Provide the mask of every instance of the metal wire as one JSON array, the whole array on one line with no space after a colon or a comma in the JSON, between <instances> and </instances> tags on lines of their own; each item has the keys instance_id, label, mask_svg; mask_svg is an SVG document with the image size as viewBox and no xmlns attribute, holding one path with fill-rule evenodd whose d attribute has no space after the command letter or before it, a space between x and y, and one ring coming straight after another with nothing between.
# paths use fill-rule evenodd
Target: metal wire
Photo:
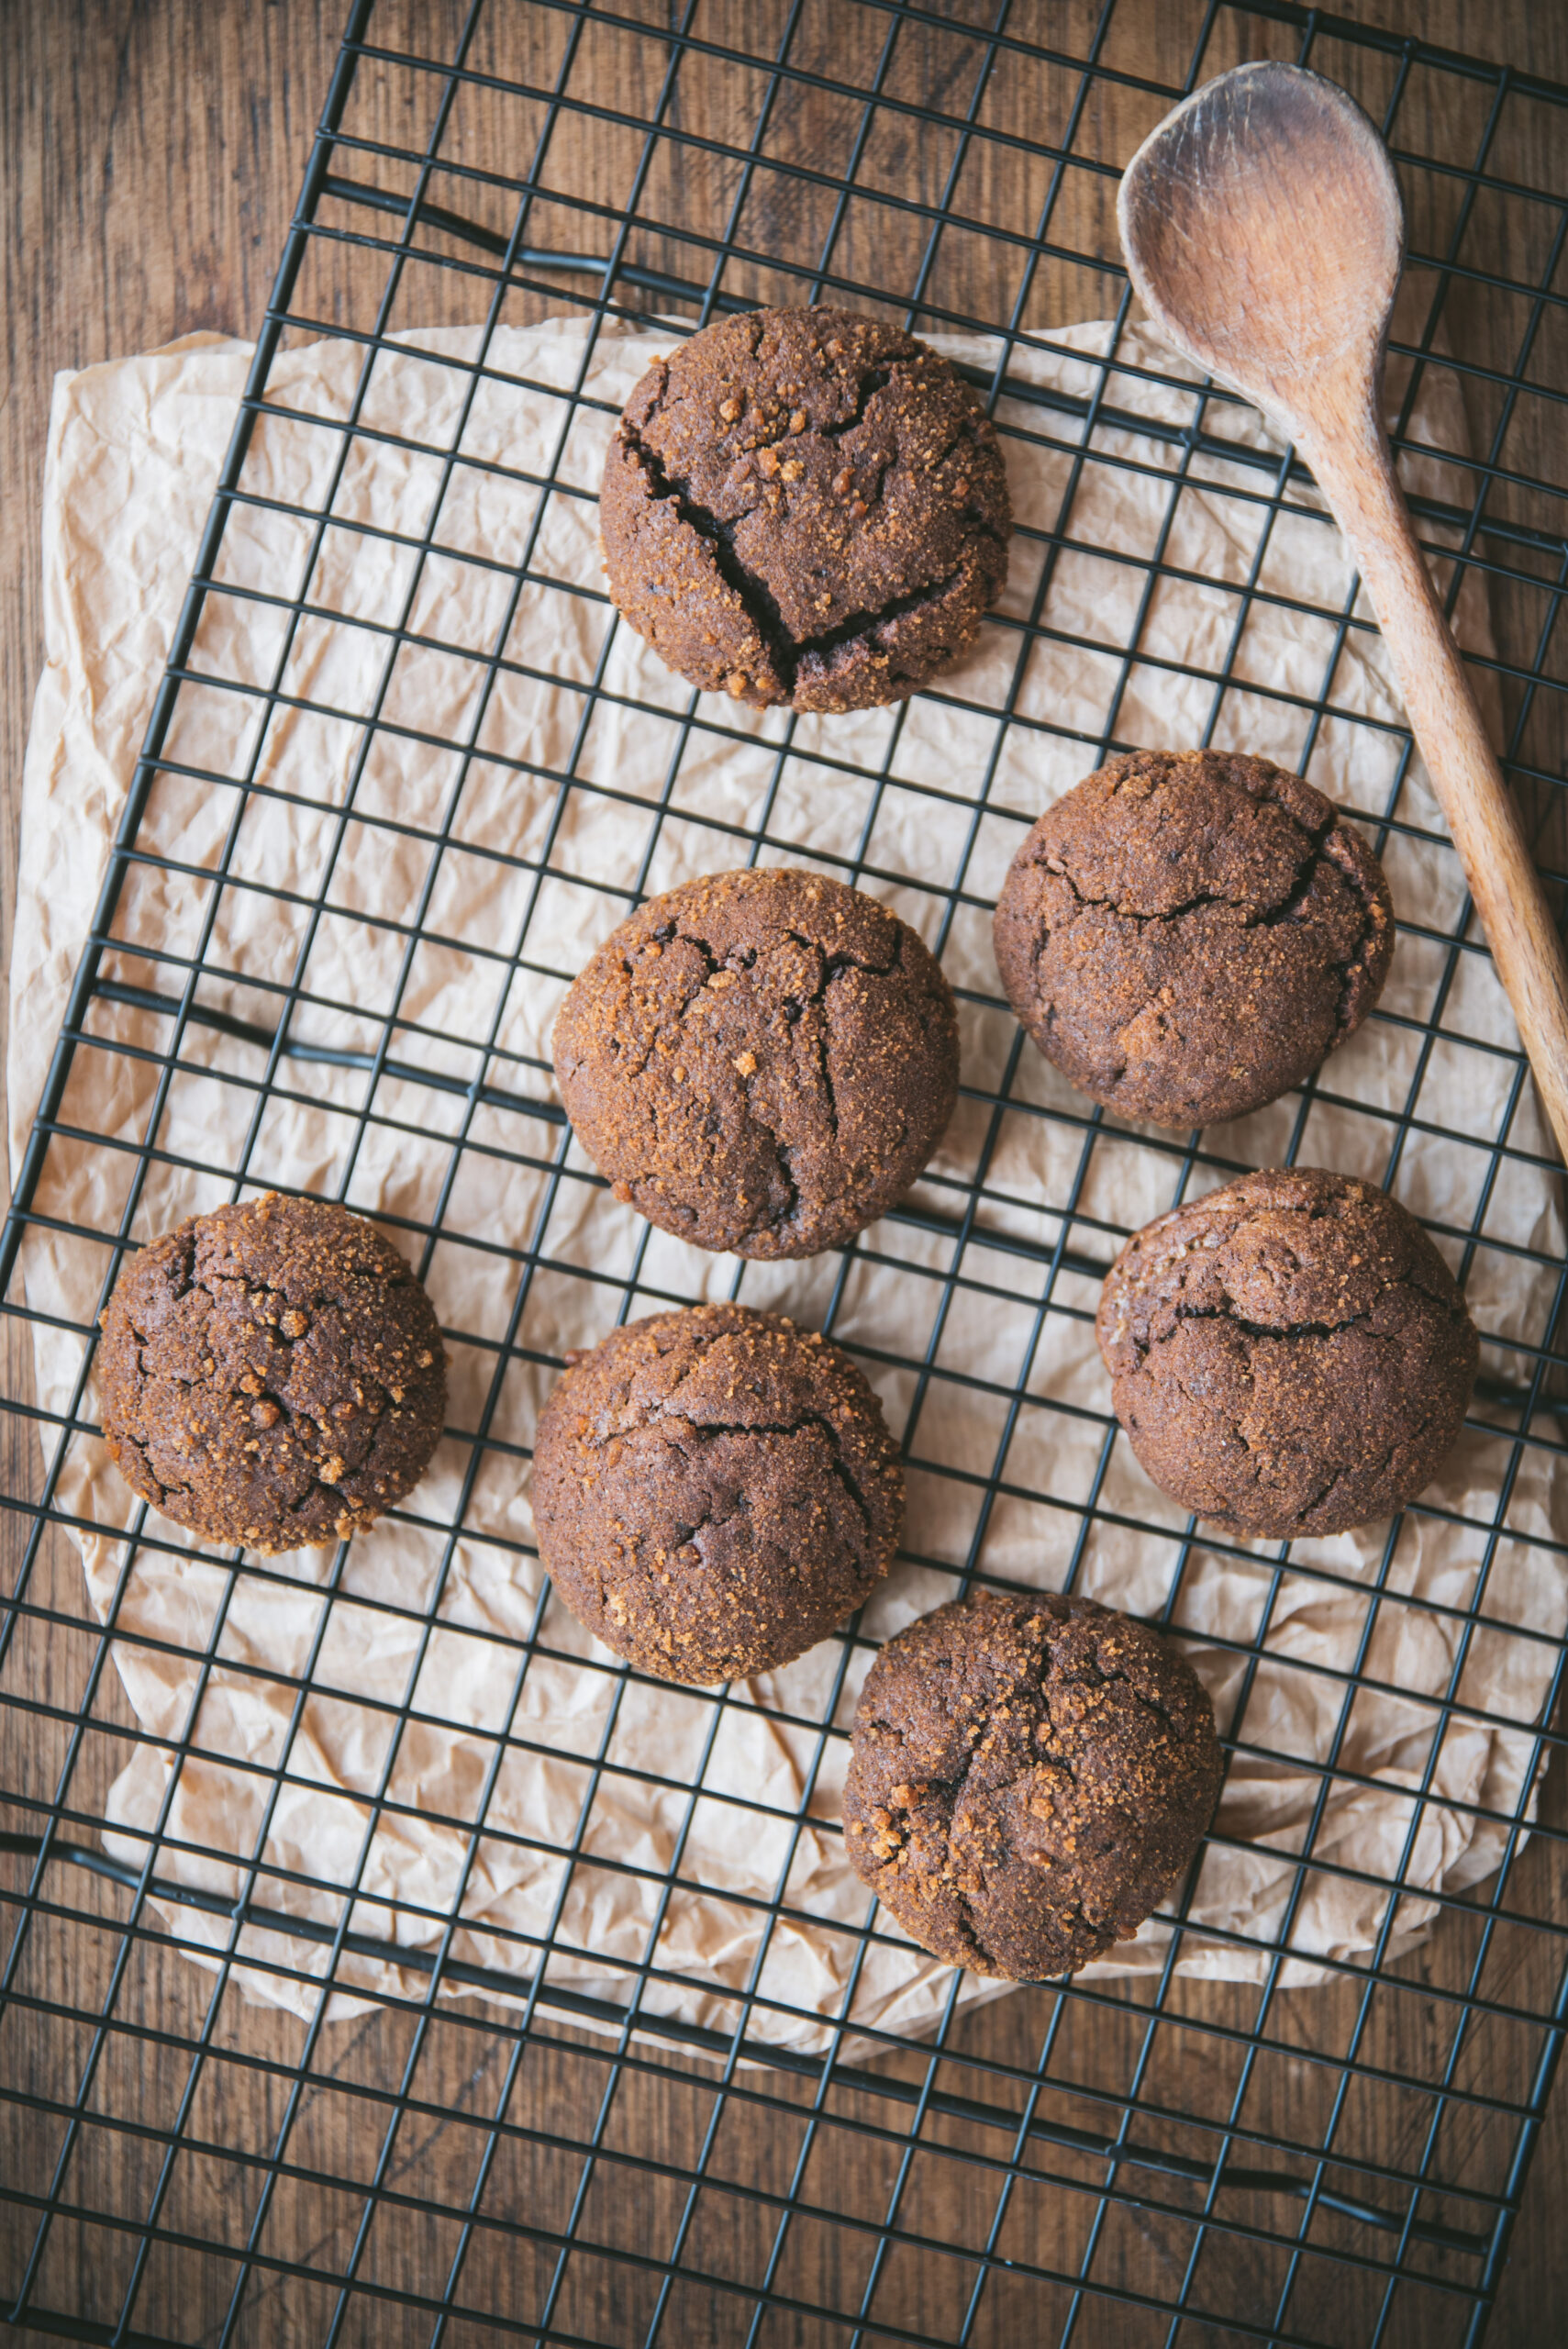
<instances>
[{"instance_id":1,"label":"metal wire","mask_svg":"<svg viewBox=\"0 0 1568 2349\"><path fill-rule=\"evenodd\" d=\"M1318 730L1343 716L1330 691L1357 622L1264 583L1265 553L1280 517L1308 512L1306 473L1236 432L1234 404L1206 391L1184 428L1124 407L1106 361L1089 393L1052 390L1018 363L1092 283L1126 328L1129 294L1115 255L1082 232L1084 194L1114 187L1121 154L1097 151L1096 111L1112 96L1150 117L1250 46L1346 76L1364 69L1405 175L1460 192L1441 252L1414 254L1431 284L1397 441L1428 370L1444 368L1492 420L1466 454L1474 496L1413 500L1418 524L1466 575L1529 609L1489 665L1511 710L1507 764L1537 822L1543 871L1564 878L1553 637L1568 568L1562 486L1517 454L1523 408L1562 408L1539 351L1562 317L1568 203L1523 182L1508 141L1512 110L1529 104L1568 126L1568 89L1284 5L1195 8L1184 75L1137 69L1112 0L1069 32L1066 11L836 0L830 39L808 0L729 9L473 0L439 55L428 18L355 0L172 651L1 1242L3 1308L21 1327L83 1341L69 1408L9 1400L21 1442L41 1437L39 1489L6 1497L14 1567L0 1616L0 2104L38 2154L0 2174L0 2300L13 2322L90 2341L1309 2342L1326 2307L1336 2338L1479 2340L1568 2023L1568 1947L1549 1888L1518 1865L1531 1779L1511 1808L1444 1797L1443 1809L1503 1840L1503 1865L1478 1891L1432 1896L1445 1956L1418 1976L1400 1966L1395 1894L1434 1797L1440 1751L1451 1730L1520 1724L1474 1703L1463 1684L1474 1642L1504 1631L1549 1661L1532 1725L1542 1761L1553 1731L1564 1653L1554 1637L1489 1612L1488 1585L1521 1464L1563 1450L1564 1358L1555 1342L1487 1344L1474 1421L1507 1446L1469 1597L1421 1603L1452 1642L1400 1862L1385 1876L1318 1843L1331 1785L1372 1787L1341 1755L1358 1690L1401 1694L1372 1666L1375 1626L1407 1602L1393 1574L1396 1528L1351 1671L1303 1666L1337 1711L1293 1890L1259 1987L1196 2002L1180 1993L1179 1911L1162 1972L1016 1994L1014 2032L987 2036L961 2021L954 1977L934 2037L849 2025L880 1924L842 1929L857 1953L825 2053L780 2047L763 1981L859 1635L823 1717L784 1720L808 1757L798 1810L751 1807L785 1833L773 1898L735 1904L764 1920L748 1977L728 2000L733 2022L699 2023L660 2010L671 1968L617 1959L618 1998L552 1978L556 1923L542 1937L496 1932L507 1962L476 1964L453 1952L463 1881L448 1907L401 1909L418 1943L352 1927L345 1898L335 1925L287 1905L317 1880L263 1857L266 1823L310 1695L334 1693L323 1643L348 1549L339 1550L296 1672L223 1654L223 1674L284 1691L283 1755L225 1765L256 1784L263 1820L237 1896L206 1888L167 1803L137 1863L102 1844L99 1791L149 1733L121 1713L105 1670L136 1558L164 1547L157 1518L138 1518L102 1624L83 1606L73 1551L50 1567L56 1534L95 1531L60 1487L72 1443L95 1432L83 1406L91 1330L22 1294L17 1258L29 1230L94 1243L105 1265L101 1303L130 1240L188 1038L198 1030L250 1046L263 1072L223 1082L253 1095L239 1167L220 1172L236 1197L273 1107L311 1098L312 1065L366 1075L341 1187L368 1133L414 1133L377 1088L393 1080L461 1105L429 1219L404 1226L422 1270L460 1229L454 1182L483 1108L538 1120L542 1206L528 1238L461 1231L488 1253L511 1301L500 1335L460 1334L489 1364L435 1590L423 1610L355 1589L354 1605L417 1636L405 1698L350 1695L389 1733L362 1849L383 1823L421 1815L394 1791L394 1759L408 1731L439 1725L415 1699L442 1587L484 1460L520 1461L495 1425L571 1141L539 1063L485 1035L454 1035L402 1009L452 821L400 827L428 846L430 880L413 907L386 909L400 974L383 1015L305 982L326 895L300 901L305 942L292 978L247 980L253 1018L201 1000L217 885L264 894L231 869L245 808L290 796L257 772L205 774L168 747L183 691L227 682L192 658L228 530L246 507L295 514L317 549L356 441L395 442L361 414L368 366L318 505L289 509L246 485L258 421L292 413L272 389L284 345L318 333L388 347L410 272L436 270L484 323L475 361L453 362L472 404L501 317L576 310L593 332L653 312L683 328L755 304L821 298L889 306L913 328L998 337L995 367L966 370L993 408L1002 398L1070 473L984 773L960 792L895 769L901 714L877 766L810 754L866 788L854 881L926 892L940 952L954 922L988 903L971 872L1009 727L1111 751L1153 597L1197 584L1170 551L1181 484L1223 460L1262 523L1223 659L1161 666L1210 689L1206 740L1218 724L1250 614L1269 607L1332 624L1332 651L1313 696L1280 694ZM971 1182L944 1181L899 1210L901 1277L927 1293L923 1348L861 1351L909 1380L909 1458L969 1489L973 1525L956 1583L981 1572L997 1500L1047 1498L1074 1521L1069 1583L1096 1526L1140 1526L1106 1497L1114 1424L1063 1405L1098 1431L1086 1497L1039 1494L1005 1474L1031 1364L1053 1318L1084 1318L1065 1283L1097 1276L1119 1232L1094 1210L1088 1175L1106 1122L1088 1104L1027 1108L1074 1139L1052 1241L983 1221L1021 1038L994 1089L967 1086L985 1138ZM1508 1088L1472 1213L1440 1228L1468 1271L1480 1249L1564 1272L1539 1249L1497 1241L1487 1207L1510 1165L1546 1165L1512 1130L1527 1075L1510 1048L1450 1025L1461 969L1483 952L1469 919L1401 925L1443 958L1429 1019L1378 1014L1420 1041L1397 1110L1357 1105L1381 1129L1388 1179L1440 1133L1418 1111L1426 1071L1446 1035L1501 1063ZM1093 552L1140 575L1120 673L1097 733L1026 717L1018 697L1064 557ZM310 1989L350 1958L391 1958L417 1989L378 1995L387 2076L354 2077L353 2125L333 2139L307 2117L343 2074L319 2000L304 2026L270 2031L231 1985L244 1933L247 1965ZM1287 2019L1288 1939L1309 1876L1388 1895L1370 1953L1320 1960L1346 1999L1341 2037ZM1164 484L1164 527L1147 553L1110 553L1073 536L1073 499L1092 460ZM951 813L963 833L945 886L877 862L878 810L895 785ZM161 777L228 792L234 808L216 864L180 866L150 844L147 811ZM117 949L128 875L152 870L209 893L190 952ZM158 1073L140 1133L95 1132L70 1083L82 1048L137 1054ZM61 1227L41 1208L52 1153L88 1142L127 1171L113 1221ZM471 1867L504 1756L549 1753L516 1716L529 1669L555 1658L542 1599L527 1638L473 1633L508 1660L513 1697L465 1837ZM680 1820L667 1870L594 1859L673 1896L703 1889L684 1859L729 1691L713 1701L698 1766L679 1783L617 1769L668 1791ZM1014 1379L940 1359L955 1310L1028 1304ZM1251 1635L1215 1642L1241 1677L1228 1742L1260 1760L1247 1706L1287 1580L1332 1573L1280 1553ZM941 1397L967 1394L995 1409L989 1474L956 1469L922 1449ZM1483 105L1469 156L1428 154L1409 142L1417 75ZM1455 289L1484 288L1519 306L1513 351L1450 354L1440 336ZM1051 68L1069 93L1052 141L1025 139L995 118L998 78ZM562 125L631 142L625 187L565 185L550 165ZM532 157L457 151L454 115L476 96L529 108ZM300 287L324 253L381 274L370 315L311 317ZM283 688L287 645L337 615L278 580L249 601L284 621L268 709L310 708ZM413 559L396 620L379 624L389 670L414 627L415 579L439 548L438 495L422 533L356 525ZM506 583L503 619L480 670L480 712L499 678L530 674L507 637L538 564L538 522ZM795 848L775 826L792 720L754 823L711 823L735 863ZM977 209L975 163L1046 167L1033 218ZM607 684L607 637L562 771L515 768L613 803L574 771L596 707L639 707ZM406 142L368 133L355 95L390 77L429 128ZM1427 838L1402 797L1411 747L1399 728L1361 713L1396 751L1378 844ZM530 950L529 919L554 849L513 857L528 911L498 974L554 976ZM855 219L894 224L907 264L895 297L866 281ZM874 167L886 128L932 143L941 166L894 194ZM199 1913L225 1927L214 1987L170 1944L169 1914ZM641 865L621 906L645 895L696 709L675 730ZM1200 1136L1146 1143L1178 1198L1198 1169L1233 1170ZM639 1249L625 1274L577 1264L622 1312L668 1296ZM1200 2112L1171 2100L1173 2049L1202 2049L1225 2091ZM219 2224L184 2182L194 2162L242 2179L234 2223ZM788 132L792 108L844 109L838 166ZM1545 231L1506 241L1507 271L1482 267L1472 231L1479 208ZM302 2249L279 2214L334 2200L340 2248ZM534 36L541 78L497 63L486 44L500 16ZM494 2073L486 2109L467 2087L433 2093L439 2049ZM873 1235L842 1252L824 1325L832 1329L855 1266L893 1263ZM607 1667L595 1788L636 1675ZM155 1052L105 1036L105 1008L158 1015ZM265 2131L249 2144L225 2137L223 2096L254 2096ZM682 219L651 194L656 158L690 163ZM363 720L340 828L377 736L397 737L380 698ZM1430 2043L1407 2067L1391 2012L1418 1998ZM518 2195L517 2163L562 2161L569 2191ZM1259 2082L1286 2056L1306 2087L1260 2117ZM786 233L758 242L757 188L790 195ZM461 2151L443 2183L403 2149L444 2135ZM1073 2222L1032 2238L1016 2223L1044 2189ZM724 129L695 99L728 77L744 90ZM599 70L597 40L635 63L645 103ZM204 1688L220 1651L233 1572L199 1656ZM1179 1540L1165 1615L1177 1621L1193 1528ZM1112 347L1122 398L1152 371ZM623 2109L663 2116L658 2141L626 2133ZM690 2091L701 2125L675 2132L667 2099ZM574 1835L537 1846L584 1863L584 1800ZM441 467L444 485L462 430L442 447L399 441ZM30 1736L51 1756L48 1788L21 1763ZM192 1726L157 1749L180 1765L198 1751ZM952 239L997 264L953 273ZM876 2191L834 2193L847 2158ZM144 2105L137 2066L177 2085ZM530 2089L525 2061L550 2057L548 2094Z\"/></svg>"}]
</instances>

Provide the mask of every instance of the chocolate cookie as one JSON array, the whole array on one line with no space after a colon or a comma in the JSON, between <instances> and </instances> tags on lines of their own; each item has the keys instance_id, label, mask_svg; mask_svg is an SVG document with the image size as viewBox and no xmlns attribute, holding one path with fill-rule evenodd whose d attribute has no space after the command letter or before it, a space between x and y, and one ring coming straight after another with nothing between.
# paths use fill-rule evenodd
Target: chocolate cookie
<instances>
[{"instance_id":1,"label":"chocolate cookie","mask_svg":"<svg viewBox=\"0 0 1568 2349\"><path fill-rule=\"evenodd\" d=\"M867 317L819 307L754 311L711 324L648 370L630 396L611 445L599 496L610 596L670 667L696 685L754 705L836 712L903 699L968 647L1006 577L1011 510L997 439L974 394L944 359L908 335Z\"/></svg>"},{"instance_id":2,"label":"chocolate cookie","mask_svg":"<svg viewBox=\"0 0 1568 2349\"><path fill-rule=\"evenodd\" d=\"M1378 859L1316 788L1265 760L1220 751L1135 752L1087 777L1038 820L1016 856L995 912L996 962L1014 1010L1045 1056L1095 1099L1128 1117L1188 1128L1241 1116L1297 1085L1367 1017L1382 988L1395 945L1392 904Z\"/></svg>"},{"instance_id":3,"label":"chocolate cookie","mask_svg":"<svg viewBox=\"0 0 1568 2349\"><path fill-rule=\"evenodd\" d=\"M446 1405L446 1360L435 1315L421 1285L394 1247L366 1220L332 1203L271 1194L191 1219L126 1260L105 1315L97 1359L105 1440L130 1486L163 1514L213 1542L238 1543L268 1553L330 1542L371 1523L419 1481L441 1433Z\"/></svg>"},{"instance_id":4,"label":"chocolate cookie","mask_svg":"<svg viewBox=\"0 0 1568 2349\"><path fill-rule=\"evenodd\" d=\"M956 1008L941 972L917 934L871 897L807 871L738 871L693 881L647 904L599 947L569 991L555 1024L552 1052L562 1097L579 1138L617 1193L654 1223L704 1248L754 1257L801 1257L839 1244L885 1211L922 1170L944 1131L956 1101L958 1063Z\"/></svg>"},{"instance_id":5,"label":"chocolate cookie","mask_svg":"<svg viewBox=\"0 0 1568 2349\"><path fill-rule=\"evenodd\" d=\"M891 1563L902 1528L904 1485L896 1451L873 1392L844 1354L818 1335L734 1304L664 1313L619 1329L570 1364L541 1412L536 1442L532 1498L540 1557L571 1612L617 1653L662 1678L706 1686L784 1664L803 1653L864 1602Z\"/></svg>"},{"instance_id":6,"label":"chocolate cookie","mask_svg":"<svg viewBox=\"0 0 1568 2349\"><path fill-rule=\"evenodd\" d=\"M1144 1469L1183 1508L1238 1533L1278 1539L1336 1533L1397 1510L1429 1481L1459 1435L1478 1366L1479 1339L1448 1265L1407 1210L1376 1186L1318 1170L1257 1172L1152 1221L1125 1249L1105 1281L1096 1323L1101 1353L1112 1375L1115 1409Z\"/></svg>"},{"instance_id":7,"label":"chocolate cookie","mask_svg":"<svg viewBox=\"0 0 1568 2349\"><path fill-rule=\"evenodd\" d=\"M1076 1970L1124 1939L1179 1885L1211 1820L1223 1770L1210 1701L1185 1660L1151 1628L1084 1598L979 1593L918 1619L887 1644L872 1664L855 1716L844 1801L848 1853L856 1870L905 1930L935 1955L982 1973L1027 1981Z\"/></svg>"}]
</instances>

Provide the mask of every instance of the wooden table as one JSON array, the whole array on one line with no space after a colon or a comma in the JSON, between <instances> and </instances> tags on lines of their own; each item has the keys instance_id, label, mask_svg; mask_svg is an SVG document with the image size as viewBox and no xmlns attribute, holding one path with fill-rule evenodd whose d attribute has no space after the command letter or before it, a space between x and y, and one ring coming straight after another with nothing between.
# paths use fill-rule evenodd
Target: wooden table
<instances>
[{"instance_id":1,"label":"wooden table","mask_svg":"<svg viewBox=\"0 0 1568 2349\"><path fill-rule=\"evenodd\" d=\"M340 30L341 0L8 0L0 17L0 161L5 286L0 522L1 903L14 899L21 756L41 654L39 543L42 460L52 371L153 346L197 328L251 333L265 302ZM1560 2311L1568 2302L1568 2237L1555 2206L1568 2178L1568 2081L1560 2083L1531 2176L1489 2342L1503 2349L1562 2339ZM1351 17L1568 80L1568 9L1531 0L1343 0ZM701 2126L680 2083L653 2075L634 2084L625 2112L651 2149L689 2162ZM396 2042L375 2020L341 2032L324 2076L361 2081L395 2076ZM279 2084L239 2074L207 2120L239 2144L277 2115ZM439 2059L447 2101L462 2106L492 2086L500 2043L478 2034ZM296 2250L329 2263L359 2206L324 2194L295 2215ZM1340 1991L1300 1994L1299 2043L1332 2046L1344 2020ZM995 2053L1023 2061L1031 2024L1023 1997L989 2010ZM1538 1842L1520 1866L1519 1895L1564 1914L1568 1893L1549 1882L1553 1858ZM406 2145L404 2168L439 2199L441 2127L434 2119ZM1151 55L1171 34L1168 0L1122 0L1120 39L1146 24ZM80 1567L63 1546L46 1562L44 1586L62 1611L80 1610ZM31 1489L37 1471L24 1421L6 1419L7 1489ZM1541 186L1568 186L1568 154L1543 118L1530 175ZM252 2338L292 2341L317 2319L273 2306L262 2292ZM39 1642L22 1652L37 1685L72 1686L71 1658ZM204 2207L201 2180L186 2181L183 2223L228 2232L219 2199ZM1514 1987L1538 2005L1554 1956L1523 1951ZM1413 1983L1452 1978L1442 1934L1404 1971ZM288 2061L289 2029L261 2014L249 2022L253 2047ZM1327 2288L1296 2319L1335 2343L1335 2302ZM7 1392L26 1393L31 1371L8 1323ZM429 2274L416 2247L384 2254L382 2275ZM547 2128L556 2090L545 2053L531 2118ZM324 2172L345 2149L325 2111L314 2145ZM1426 84L1407 101L1407 137L1421 141L1420 109L1441 102ZM197 1994L163 1989L164 2011L190 2030ZM1229 1993L1220 1987L1188 1993L1193 2013L1225 2012ZM1153 2228L1124 2255L1123 2273L1162 2254ZM0 2127L0 2167L29 2152L14 2127ZM584 2329L617 2322L610 2303L578 2310ZM14 1787L36 1757L8 1755L2 1782ZM0 2067L27 2070L14 2039L0 2039ZM14 2254L0 2210L0 2276L14 2271ZM836 2184L844 2208L858 2207L859 2180L847 2174ZM1568 1794L1555 1780L1547 1798L1553 1817L1568 1816ZM1203 2110L1202 2050L1195 2050L1190 2093ZM34 1774L41 1784L57 1758L44 1736ZM396 99L388 87L383 136L397 137ZM836 2254L829 2244L816 2253L818 2286ZM1282 2068L1281 2112L1298 2092ZM945 2213L932 2208L919 2222L940 2233ZM548 2200L555 2189L538 2177L529 2191ZM107 2278L101 2316L117 2304ZM136 2094L134 2073L116 2091ZM681 2338L700 2338L695 2317Z\"/></svg>"}]
</instances>

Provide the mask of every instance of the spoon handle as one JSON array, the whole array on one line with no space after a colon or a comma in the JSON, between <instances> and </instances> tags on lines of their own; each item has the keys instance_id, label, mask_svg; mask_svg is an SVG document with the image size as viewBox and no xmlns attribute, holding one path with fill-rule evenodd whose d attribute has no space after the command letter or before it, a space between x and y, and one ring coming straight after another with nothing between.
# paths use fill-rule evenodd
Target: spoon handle
<instances>
[{"instance_id":1,"label":"spoon handle","mask_svg":"<svg viewBox=\"0 0 1568 2349\"><path fill-rule=\"evenodd\" d=\"M1416 540L1383 429L1374 412L1357 404L1325 430L1300 433L1297 443L1349 544L1379 623L1433 789L1447 820L1500 978L1509 998L1543 1103L1562 1152L1568 1160L1568 967L1518 813L1489 741L1471 685Z\"/></svg>"}]
</instances>

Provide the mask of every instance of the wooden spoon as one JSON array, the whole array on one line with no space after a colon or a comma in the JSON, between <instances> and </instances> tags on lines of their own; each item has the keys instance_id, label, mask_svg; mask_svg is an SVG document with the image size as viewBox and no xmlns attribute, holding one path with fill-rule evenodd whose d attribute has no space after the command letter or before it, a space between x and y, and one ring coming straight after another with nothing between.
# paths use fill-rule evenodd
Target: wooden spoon
<instances>
[{"instance_id":1,"label":"wooden spoon","mask_svg":"<svg viewBox=\"0 0 1568 2349\"><path fill-rule=\"evenodd\" d=\"M1331 81L1286 63L1244 65L1209 83L1166 117L1137 152L1120 182L1118 220L1133 285L1168 341L1258 406L1296 444L1348 541L1380 624L1425 763L1446 818L1560 1147L1568 1158L1568 971L1535 864L1416 540L1380 417L1385 348L1405 242L1397 178L1377 130L1357 105Z\"/></svg>"}]
</instances>

